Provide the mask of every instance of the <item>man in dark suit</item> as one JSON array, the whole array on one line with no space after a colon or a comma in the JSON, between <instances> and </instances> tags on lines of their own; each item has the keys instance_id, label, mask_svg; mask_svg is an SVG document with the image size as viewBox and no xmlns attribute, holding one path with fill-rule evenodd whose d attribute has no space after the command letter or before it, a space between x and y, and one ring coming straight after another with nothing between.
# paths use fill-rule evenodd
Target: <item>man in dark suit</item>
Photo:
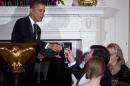
<instances>
[{"instance_id":1,"label":"man in dark suit","mask_svg":"<svg viewBox=\"0 0 130 86\"><path fill-rule=\"evenodd\" d=\"M80 67L76 62L71 51L69 49L65 49L65 57L68 58L69 62L68 67L69 65L70 70L74 75L78 81L77 84L77 85L80 84L80 85L85 83L84 82L85 80L85 82L88 80L83 79L83 81L80 80L82 80L82 76L84 78L83 76L85 75L84 68L82 70ZM103 57L103 58L106 64L107 65L109 61L110 57L109 51L104 46L100 45L93 45L89 48L91 49L90 52L88 52L85 56L85 57L87 60L88 62L92 57L93 56ZM111 74L108 68L107 68L105 72L103 77L102 78L100 84L101 82L101 86L112 86L111 81ZM81 81L81 83L79 82Z\"/></svg>"},{"instance_id":2,"label":"man in dark suit","mask_svg":"<svg viewBox=\"0 0 130 86\"><path fill-rule=\"evenodd\" d=\"M22 43L35 42L41 45L42 49L46 49L44 48L50 49L56 52L59 52L62 48L63 47L57 44L47 44L46 42L42 42L40 39L41 34L41 30L39 26L35 23L42 21L42 20L44 16L45 9L45 5L41 2L37 0L34 0L34 2L32 2L30 6L30 10L29 15L23 18L18 19L15 24L13 30L11 38L11 40L14 44L14 42L17 43ZM37 28L36 30L36 34L35 31L35 27Z\"/></svg>"},{"instance_id":3,"label":"man in dark suit","mask_svg":"<svg viewBox=\"0 0 130 86\"><path fill-rule=\"evenodd\" d=\"M45 9L45 5L39 0L32 0L34 1L30 4L30 8L29 15L23 18L18 19L15 24L13 30L11 40L12 43L37 43L38 46L36 50L37 50L38 54L40 54L36 60L37 61L36 63L40 66L38 63L39 62L40 64L41 62L41 59L43 62L42 63L45 64L44 68L43 67L41 68L46 70L43 71L47 72L49 64L49 61L46 61L42 60L44 57L43 55L42 57L43 52L45 53L45 57L53 57L53 54L54 56L55 52L58 52L62 50L62 46L57 44L48 43L41 41L40 37L41 35L41 31L40 27L35 23L42 21L42 20L44 16ZM32 73L31 73L34 69L34 65L30 64L32 65L28 64L30 65L26 65L25 68L26 70L24 80L25 81L28 83L30 79L30 82L31 83L33 83L25 86L44 86L43 80L42 79L42 83L41 85L41 81L37 80L36 79L36 84L38 85L34 85L32 80L31 79L33 79L32 75L34 74ZM43 75L44 79L46 78L46 75L48 73L44 73L45 75ZM46 55L50 55L51 56L46 56ZM22 85L20 86L24 86L26 85ZM36 78L36 77L34 78L35 80ZM39 73L39 70L38 71Z\"/></svg>"}]
</instances>

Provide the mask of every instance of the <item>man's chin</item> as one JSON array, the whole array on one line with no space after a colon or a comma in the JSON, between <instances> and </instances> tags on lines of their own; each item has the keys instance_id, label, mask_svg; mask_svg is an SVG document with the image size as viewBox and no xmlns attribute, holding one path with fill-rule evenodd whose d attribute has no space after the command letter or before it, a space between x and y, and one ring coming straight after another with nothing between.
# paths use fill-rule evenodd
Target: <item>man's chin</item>
<instances>
[{"instance_id":1,"label":"man's chin","mask_svg":"<svg viewBox=\"0 0 130 86\"><path fill-rule=\"evenodd\" d=\"M39 20L36 22L41 22L43 20Z\"/></svg>"},{"instance_id":2,"label":"man's chin","mask_svg":"<svg viewBox=\"0 0 130 86\"><path fill-rule=\"evenodd\" d=\"M42 20L43 19L38 19L37 22L41 22Z\"/></svg>"}]
</instances>

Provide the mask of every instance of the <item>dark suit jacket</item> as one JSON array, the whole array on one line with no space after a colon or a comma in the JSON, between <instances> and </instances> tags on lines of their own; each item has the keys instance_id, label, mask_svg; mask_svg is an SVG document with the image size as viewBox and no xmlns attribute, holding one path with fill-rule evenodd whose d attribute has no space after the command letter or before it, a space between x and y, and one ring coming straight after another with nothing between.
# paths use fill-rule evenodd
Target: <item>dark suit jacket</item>
<instances>
[{"instance_id":1,"label":"dark suit jacket","mask_svg":"<svg viewBox=\"0 0 130 86\"><path fill-rule=\"evenodd\" d=\"M81 79L84 74L83 69L81 69L79 65L76 63L76 64L68 68L70 69L70 70L74 75L78 81Z\"/></svg>"},{"instance_id":2,"label":"dark suit jacket","mask_svg":"<svg viewBox=\"0 0 130 86\"><path fill-rule=\"evenodd\" d=\"M33 29L30 21L28 15L27 17L21 18L17 20L14 26L11 38L12 43L13 42L20 43L31 42L35 42L36 40L33 35Z\"/></svg>"},{"instance_id":3,"label":"dark suit jacket","mask_svg":"<svg viewBox=\"0 0 130 86\"><path fill-rule=\"evenodd\" d=\"M33 32L33 28L30 21L29 16L26 16L26 17L18 19L15 24L13 30L11 38L12 43L13 42L20 43L31 42L35 42L36 40L34 37Z\"/></svg>"},{"instance_id":4,"label":"dark suit jacket","mask_svg":"<svg viewBox=\"0 0 130 86\"><path fill-rule=\"evenodd\" d=\"M37 41L35 37L34 39L33 29L32 25L30 21L29 16L26 16L26 17L18 19L15 24L13 30L11 38L11 42L14 43L25 43L36 42L40 48L41 50L41 47L43 51L47 43L40 40ZM41 36L41 29L38 35Z\"/></svg>"},{"instance_id":5,"label":"dark suit jacket","mask_svg":"<svg viewBox=\"0 0 130 86\"><path fill-rule=\"evenodd\" d=\"M65 62L65 58L61 57L63 58L59 58L53 57L55 58L51 58L50 62L51 60L50 67L48 72L48 76L46 81L48 85L49 86L71 86L72 84L72 79L71 74L73 74L69 71L68 64L64 63Z\"/></svg>"},{"instance_id":6,"label":"dark suit jacket","mask_svg":"<svg viewBox=\"0 0 130 86\"><path fill-rule=\"evenodd\" d=\"M74 75L78 81L77 82L77 86L78 84L78 83L84 74L85 73L83 68L82 70L77 63L76 64L72 66L69 68L70 70ZM111 83L111 74L108 68L105 72L103 77L102 78L100 84L101 82L101 86L112 86Z\"/></svg>"}]
</instances>

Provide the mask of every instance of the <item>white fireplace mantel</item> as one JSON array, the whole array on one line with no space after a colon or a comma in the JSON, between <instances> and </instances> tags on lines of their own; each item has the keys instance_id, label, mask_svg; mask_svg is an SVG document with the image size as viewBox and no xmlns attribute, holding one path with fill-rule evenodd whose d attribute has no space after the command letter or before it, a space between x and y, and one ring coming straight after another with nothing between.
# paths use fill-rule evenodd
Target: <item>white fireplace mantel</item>
<instances>
[{"instance_id":1,"label":"white fireplace mantel","mask_svg":"<svg viewBox=\"0 0 130 86\"><path fill-rule=\"evenodd\" d=\"M100 7L92 6L94 7L89 6L91 7L80 6L76 6L72 7L68 6L69 7L65 6L63 7L59 7L53 6L55 7L46 7L46 13L45 11L46 16L51 15L83 15L96 16L100 16L98 15L102 16L101 15L105 17L110 17L114 15L118 10L114 8L108 7ZM0 16L9 16L15 14L14 16L23 16L27 15L29 11L29 7L24 7L8 6L1 6L0 9Z\"/></svg>"},{"instance_id":2,"label":"white fireplace mantel","mask_svg":"<svg viewBox=\"0 0 130 86\"><path fill-rule=\"evenodd\" d=\"M83 52L87 50L91 44L101 44L103 40L102 39L102 30L104 30L104 26L103 20L110 18L112 18L118 11L117 9L109 7L96 7L98 6L86 7L79 6L75 7L65 6L63 7L46 7L45 16L41 23L40 21L39 23L38 23L42 30L41 38L44 39L58 39L77 40L81 40L81 49ZM19 18L27 15L29 11L29 8L27 7L11 7L13 6L7 7L1 6L0 9L0 40L10 40L11 36L11 34L15 21Z\"/></svg>"}]
</instances>

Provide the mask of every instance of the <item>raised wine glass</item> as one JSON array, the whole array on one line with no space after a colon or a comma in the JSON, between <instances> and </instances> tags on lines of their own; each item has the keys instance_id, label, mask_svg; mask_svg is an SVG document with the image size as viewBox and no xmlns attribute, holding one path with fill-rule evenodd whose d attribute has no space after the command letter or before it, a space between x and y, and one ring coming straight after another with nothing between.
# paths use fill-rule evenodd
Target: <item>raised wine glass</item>
<instances>
[{"instance_id":1,"label":"raised wine glass","mask_svg":"<svg viewBox=\"0 0 130 86\"><path fill-rule=\"evenodd\" d=\"M55 57L60 58L61 58L60 53L61 52L60 50L56 56L55 54ZM62 42L58 42L58 44L64 47L64 43Z\"/></svg>"},{"instance_id":2,"label":"raised wine glass","mask_svg":"<svg viewBox=\"0 0 130 86\"><path fill-rule=\"evenodd\" d=\"M70 46L66 46L63 48L67 48L71 49L71 47ZM64 59L66 59L64 63L69 63L67 58Z\"/></svg>"}]
</instances>

